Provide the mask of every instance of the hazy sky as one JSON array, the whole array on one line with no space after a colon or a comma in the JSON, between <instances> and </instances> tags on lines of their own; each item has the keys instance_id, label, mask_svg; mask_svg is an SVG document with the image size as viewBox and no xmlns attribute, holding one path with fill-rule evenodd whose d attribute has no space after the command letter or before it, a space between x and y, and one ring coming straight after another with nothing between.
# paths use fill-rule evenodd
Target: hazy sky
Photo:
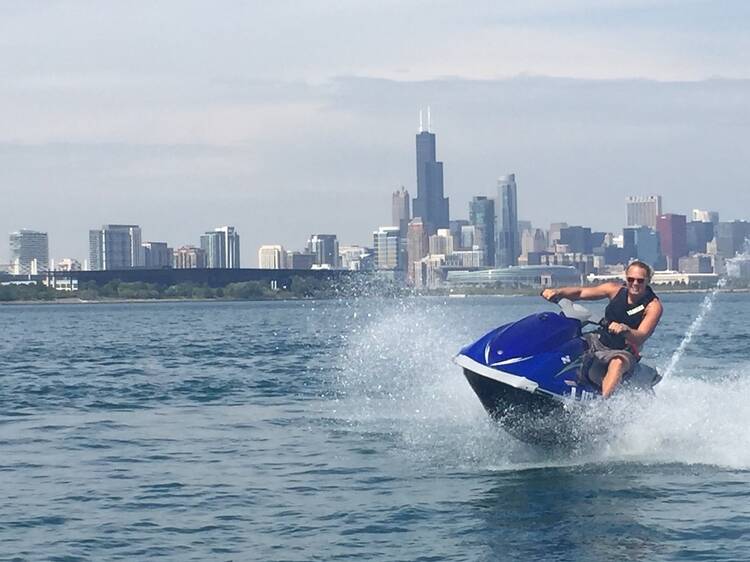
<instances>
[{"instance_id":1,"label":"hazy sky","mask_svg":"<svg viewBox=\"0 0 750 562\"><path fill-rule=\"evenodd\" d=\"M88 229L107 223L140 223L145 240L197 245L201 232L225 224L236 225L241 235L243 266L256 266L258 245L280 242L290 249L302 248L311 232L337 233L341 243L371 244L371 231L390 222L390 194L402 184L416 197L414 150L419 108L430 105L453 218L466 218L471 195L494 195L497 176L516 172L520 216L543 228L558 220L614 231L624 226L626 195L661 193L667 212L687 213L694 207L718 210L723 220L750 219L750 1L528 0L521 2L324 1L198 2L175 0L147 2L55 1L3 2L0 14L0 234L29 227L49 232L51 257L87 257ZM8 260L7 238L0 246L0 263Z\"/></svg>"}]
</instances>

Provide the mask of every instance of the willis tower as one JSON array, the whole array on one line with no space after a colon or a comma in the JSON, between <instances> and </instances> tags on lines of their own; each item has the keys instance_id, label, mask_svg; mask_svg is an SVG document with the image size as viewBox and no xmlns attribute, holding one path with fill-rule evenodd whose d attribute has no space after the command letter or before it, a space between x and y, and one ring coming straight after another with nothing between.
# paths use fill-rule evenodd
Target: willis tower
<instances>
[{"instance_id":1,"label":"willis tower","mask_svg":"<svg viewBox=\"0 0 750 562\"><path fill-rule=\"evenodd\" d=\"M436 139L434 134L430 132L430 113L428 107L427 114L427 130L422 129L422 114L420 110L420 128L416 138L417 190L417 196L413 201L413 217L421 217L428 235L435 234L438 228L449 228L449 199L444 197L443 174L443 163L436 161Z\"/></svg>"}]
</instances>

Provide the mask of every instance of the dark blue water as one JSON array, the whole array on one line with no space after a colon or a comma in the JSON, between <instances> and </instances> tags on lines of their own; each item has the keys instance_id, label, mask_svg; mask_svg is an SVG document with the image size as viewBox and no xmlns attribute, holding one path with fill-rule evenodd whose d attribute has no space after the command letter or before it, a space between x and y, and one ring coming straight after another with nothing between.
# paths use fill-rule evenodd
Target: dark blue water
<instances>
[{"instance_id":1,"label":"dark blue water","mask_svg":"<svg viewBox=\"0 0 750 562\"><path fill-rule=\"evenodd\" d=\"M294 303L170 303L0 306L0 499L0 560L577 560L750 560L750 405L748 295L720 294L671 376L661 384L654 401L619 396L592 413L592 421L613 431L599 443L551 453L518 443L490 422L450 356L494 325L550 305L531 298L361 300ZM700 308L704 295L667 295L664 320L646 350L649 363L665 367Z\"/></svg>"}]
</instances>

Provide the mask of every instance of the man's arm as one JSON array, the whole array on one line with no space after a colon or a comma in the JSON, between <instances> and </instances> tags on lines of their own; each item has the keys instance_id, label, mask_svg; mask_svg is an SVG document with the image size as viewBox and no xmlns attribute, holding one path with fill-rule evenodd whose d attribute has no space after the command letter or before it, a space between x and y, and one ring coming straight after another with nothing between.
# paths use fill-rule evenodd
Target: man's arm
<instances>
[{"instance_id":1,"label":"man's arm","mask_svg":"<svg viewBox=\"0 0 750 562\"><path fill-rule=\"evenodd\" d=\"M542 297L550 301L556 301L562 298L566 298L572 300L597 300L605 298L613 298L622 287L621 283L609 282L591 287L566 287L554 289L545 289L542 293Z\"/></svg>"},{"instance_id":2,"label":"man's arm","mask_svg":"<svg viewBox=\"0 0 750 562\"><path fill-rule=\"evenodd\" d=\"M652 334L659 322L663 311L662 305L659 299L654 299L645 309L643 318L638 329L632 329L624 324L614 323L610 324L609 331L616 334L623 334L627 340L639 350L645 342Z\"/></svg>"}]
</instances>

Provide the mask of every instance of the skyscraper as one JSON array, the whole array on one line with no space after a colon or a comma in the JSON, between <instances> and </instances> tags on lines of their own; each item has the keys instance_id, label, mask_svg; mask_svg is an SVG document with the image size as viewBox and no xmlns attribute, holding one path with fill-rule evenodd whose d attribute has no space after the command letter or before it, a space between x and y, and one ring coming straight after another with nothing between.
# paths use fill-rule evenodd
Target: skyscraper
<instances>
[{"instance_id":1,"label":"skyscraper","mask_svg":"<svg viewBox=\"0 0 750 562\"><path fill-rule=\"evenodd\" d=\"M25 229L21 230L11 233L9 237L10 255L10 272L17 275L28 274L36 274L48 271L49 267L48 233Z\"/></svg>"},{"instance_id":2,"label":"skyscraper","mask_svg":"<svg viewBox=\"0 0 750 562\"><path fill-rule=\"evenodd\" d=\"M401 229L401 233L405 237L406 231L410 218L410 199L409 192L402 186L400 191L395 191L392 195L392 225L397 226Z\"/></svg>"},{"instance_id":3,"label":"skyscraper","mask_svg":"<svg viewBox=\"0 0 750 562\"><path fill-rule=\"evenodd\" d=\"M518 232L517 197L517 188L514 174L499 177L497 187L498 193L496 209L497 228L496 263L497 267L517 266L517 259L520 253L520 242Z\"/></svg>"},{"instance_id":4,"label":"skyscraper","mask_svg":"<svg viewBox=\"0 0 750 562\"><path fill-rule=\"evenodd\" d=\"M438 228L449 228L449 199L444 197L443 172L443 163L436 160L436 139L434 134L429 131L430 127L429 108L428 110L427 129L423 131L420 112L420 129L416 137L417 196L413 201L413 217L420 217L429 235L434 234Z\"/></svg>"},{"instance_id":5,"label":"skyscraper","mask_svg":"<svg viewBox=\"0 0 750 562\"><path fill-rule=\"evenodd\" d=\"M375 267L380 270L402 271L404 267L403 260L405 255L401 250L402 246L400 230L398 226L383 226L373 232L373 244L375 256Z\"/></svg>"},{"instance_id":6,"label":"skyscraper","mask_svg":"<svg viewBox=\"0 0 750 562\"><path fill-rule=\"evenodd\" d=\"M469 204L469 221L475 228L474 235L474 242L484 254L484 265L489 266L494 266L495 262L495 201L485 196L474 196Z\"/></svg>"},{"instance_id":7,"label":"skyscraper","mask_svg":"<svg viewBox=\"0 0 750 562\"><path fill-rule=\"evenodd\" d=\"M223 239L224 257L224 267L230 269L240 269L240 238L234 226L223 226L215 229L215 231L221 233Z\"/></svg>"},{"instance_id":8,"label":"skyscraper","mask_svg":"<svg viewBox=\"0 0 750 562\"><path fill-rule=\"evenodd\" d=\"M591 254L593 250L591 240L591 230L589 227L575 226L570 226L560 229L560 243L568 245L571 252Z\"/></svg>"},{"instance_id":9,"label":"skyscraper","mask_svg":"<svg viewBox=\"0 0 750 562\"><path fill-rule=\"evenodd\" d=\"M233 226L216 227L213 231L207 231L200 239L200 245L206 254L206 267L210 268L233 269L240 268L240 237Z\"/></svg>"},{"instance_id":10,"label":"skyscraper","mask_svg":"<svg viewBox=\"0 0 750 562\"><path fill-rule=\"evenodd\" d=\"M315 256L315 265L334 269L338 267L339 259L339 243L335 234L313 234L308 241L308 252Z\"/></svg>"},{"instance_id":11,"label":"skyscraper","mask_svg":"<svg viewBox=\"0 0 750 562\"><path fill-rule=\"evenodd\" d=\"M662 214L662 199L660 195L654 195L652 196L630 196L626 198L627 220L626 226L647 226L656 230L656 225L657 217Z\"/></svg>"},{"instance_id":12,"label":"skyscraper","mask_svg":"<svg viewBox=\"0 0 750 562\"><path fill-rule=\"evenodd\" d=\"M416 217L409 222L407 237L407 282L413 285L417 282L417 268L419 268L419 274L421 277L421 265L418 263L428 254L429 246L429 240L426 227L421 217Z\"/></svg>"},{"instance_id":13,"label":"skyscraper","mask_svg":"<svg viewBox=\"0 0 750 562\"><path fill-rule=\"evenodd\" d=\"M688 255L687 242L686 215L664 214L657 217L657 230L661 245L661 251L667 262L667 268L673 270L677 270L680 257Z\"/></svg>"},{"instance_id":14,"label":"skyscraper","mask_svg":"<svg viewBox=\"0 0 750 562\"><path fill-rule=\"evenodd\" d=\"M141 228L136 225L123 225L112 224L103 225L101 229L89 231L89 269L94 270L113 270L128 269L145 266L145 251L141 242Z\"/></svg>"},{"instance_id":15,"label":"skyscraper","mask_svg":"<svg viewBox=\"0 0 750 562\"><path fill-rule=\"evenodd\" d=\"M626 263L635 259L643 261L656 268L662 264L660 238L659 234L652 228L645 226L631 226L623 228L623 258Z\"/></svg>"}]
</instances>

